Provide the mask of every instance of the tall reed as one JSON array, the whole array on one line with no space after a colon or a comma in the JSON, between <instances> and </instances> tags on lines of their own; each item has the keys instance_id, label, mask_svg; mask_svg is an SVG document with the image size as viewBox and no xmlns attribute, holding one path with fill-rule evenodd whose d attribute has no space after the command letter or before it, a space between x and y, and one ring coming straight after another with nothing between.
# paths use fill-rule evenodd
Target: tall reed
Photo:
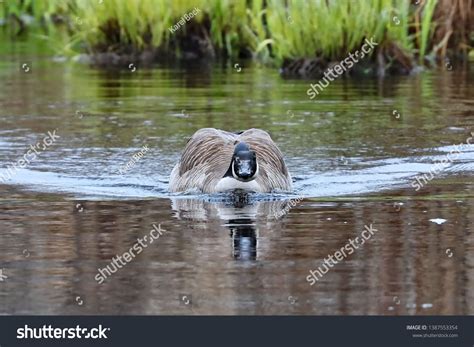
<instances>
[{"instance_id":1,"label":"tall reed","mask_svg":"<svg viewBox=\"0 0 474 347\"><path fill-rule=\"evenodd\" d=\"M435 46L430 41L436 28L436 22L433 17L438 0L422 0L417 4L404 0L380 0L364 1L342 0L247 0L142 0L138 1L120 0L4 0L0 5L0 19L9 23L14 19L20 23L26 14L34 18L37 30L53 31L58 17L65 17L69 41L63 50L81 52L86 47L89 51L112 50L122 46L132 47L138 51L153 47L167 48L175 37L168 29L186 13L196 7L201 10L199 15L191 21L206 27L211 41L216 49L228 56L235 57L243 50L249 50L258 60L280 62L285 58L324 56L330 59L336 59L359 47L364 39L372 37L379 43L394 42L400 49L418 55L420 63L428 53L428 48ZM185 35L187 29L185 25L181 34Z\"/></svg>"}]
</instances>

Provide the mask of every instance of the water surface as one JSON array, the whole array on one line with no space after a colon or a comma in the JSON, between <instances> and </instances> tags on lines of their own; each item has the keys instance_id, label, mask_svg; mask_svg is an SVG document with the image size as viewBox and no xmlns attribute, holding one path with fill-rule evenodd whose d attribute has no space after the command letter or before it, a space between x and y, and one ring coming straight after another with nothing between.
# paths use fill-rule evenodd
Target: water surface
<instances>
[{"instance_id":1,"label":"water surface","mask_svg":"<svg viewBox=\"0 0 474 347\"><path fill-rule=\"evenodd\" d=\"M472 72L463 70L426 72L422 75L387 79L336 80L313 101L305 95L310 81L283 80L274 69L243 65L241 72L222 65L203 67L158 67L150 69L103 71L80 65L52 61L50 57L24 52L21 48L2 53L0 95L0 175L8 175L8 166L22 158L29 148L55 129L60 138L0 185L0 267L7 278L0 282L0 314L474 314L474 275L473 194L474 146L464 146L458 155L420 189L414 189L415 176L432 173L435 165L468 139L474 129ZM214 127L234 131L255 127L268 130L285 155L288 166L294 178L295 192L290 195L251 195L241 200L225 195L170 195L167 190L168 176L188 138L201 127ZM305 278L329 256L356 237L371 223L377 230L373 237L311 286ZM98 270L106 267L114 256L129 251L138 238L149 233L154 223L165 229L163 235L101 284L94 279ZM145 144L151 149L125 175L119 172ZM33 67L27 74L19 68L25 61Z\"/></svg>"}]
</instances>

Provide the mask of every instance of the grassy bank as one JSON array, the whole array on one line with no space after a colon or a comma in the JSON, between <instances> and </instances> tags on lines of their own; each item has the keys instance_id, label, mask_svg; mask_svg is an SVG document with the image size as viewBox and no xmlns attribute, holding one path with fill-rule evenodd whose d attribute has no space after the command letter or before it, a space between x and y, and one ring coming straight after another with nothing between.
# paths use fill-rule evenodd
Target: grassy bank
<instances>
[{"instance_id":1,"label":"grassy bank","mask_svg":"<svg viewBox=\"0 0 474 347\"><path fill-rule=\"evenodd\" d=\"M380 44L369 61L389 67L395 64L410 70L415 64L432 65L446 58L466 56L473 46L472 10L473 0L415 0L411 3L405 0L340 1L322 0L305 1L265 0L196 0L192 1L150 0L131 1L125 0L4 0L0 5L0 16L4 29L13 37L27 33L50 34L61 31L68 38L57 47L65 54L83 53L128 55L132 57L147 51L151 61L166 57L189 59L222 57L229 58L250 57L266 63L281 65L285 61L301 58L320 58L328 62L343 59L349 51L359 49L365 38L372 38ZM196 16L187 17L194 9L198 9Z\"/></svg>"}]
</instances>

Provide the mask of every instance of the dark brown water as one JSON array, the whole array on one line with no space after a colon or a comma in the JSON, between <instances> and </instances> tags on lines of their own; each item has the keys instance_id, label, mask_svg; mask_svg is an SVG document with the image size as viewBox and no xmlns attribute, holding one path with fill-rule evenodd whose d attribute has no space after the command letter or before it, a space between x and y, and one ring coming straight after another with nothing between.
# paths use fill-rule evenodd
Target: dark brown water
<instances>
[{"instance_id":1,"label":"dark brown water","mask_svg":"<svg viewBox=\"0 0 474 347\"><path fill-rule=\"evenodd\" d=\"M273 69L245 67L240 71L217 67L202 69L159 68L148 70L104 72L79 65L52 62L50 58L26 53L20 50L2 54L0 74L0 174L9 178L0 182L0 291L0 314L442 314L474 314L474 266L473 199L474 147L467 146L418 191L414 188L415 176L429 173L455 146L466 142L474 128L472 73L461 70L432 72L410 77L375 80L337 80L312 102L306 95L309 81L283 81ZM295 182L294 195L250 195L246 200L225 196L182 195L172 196L166 190L168 176L189 136L203 126L237 131L255 126L269 131L284 153ZM370 224L377 230L372 237L311 286L306 277L325 260L357 236ZM162 235L100 284L95 279L99 269L105 269L113 257L123 254L152 230L153 223L163 229ZM23 168L9 176L7 167L21 159L28 149L54 130L61 137ZM118 172L146 144L150 149L138 163L123 175ZM20 67L26 61L33 67L27 74Z\"/></svg>"}]
</instances>

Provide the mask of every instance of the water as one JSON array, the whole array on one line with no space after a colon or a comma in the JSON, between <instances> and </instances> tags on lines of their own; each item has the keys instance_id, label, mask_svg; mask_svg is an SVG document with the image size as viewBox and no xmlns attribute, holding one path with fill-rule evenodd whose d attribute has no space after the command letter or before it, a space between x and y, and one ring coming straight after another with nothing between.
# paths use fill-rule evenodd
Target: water
<instances>
[{"instance_id":1,"label":"water","mask_svg":"<svg viewBox=\"0 0 474 347\"><path fill-rule=\"evenodd\" d=\"M416 76L376 80L336 80L313 101L306 94L310 81L284 81L274 69L244 65L240 72L225 66L193 67L160 67L149 69L102 71L84 66L52 61L48 56L28 53L20 48L2 53L0 95L0 174L10 178L0 186L0 267L7 278L0 282L0 314L474 314L474 277L473 196L474 146L463 146L460 153L418 191L414 187L415 177L428 173L459 144L466 143L474 128L472 71L435 71ZM254 127L268 130L282 150L295 181L292 195L265 194L236 197L226 195L168 194L167 179L188 137L201 127L214 127L234 131ZM100 285L94 278L98 272L151 231L153 223L166 231L154 242ZM367 242L330 269L313 287L305 278L328 257L359 235L370 224L377 230ZM7 166L18 162L33 145L55 130L59 138L22 169L9 176ZM150 149L125 175L119 172L145 144ZM27 73L20 68L26 61L33 68ZM430 220L445 219L440 225Z\"/></svg>"}]
</instances>

